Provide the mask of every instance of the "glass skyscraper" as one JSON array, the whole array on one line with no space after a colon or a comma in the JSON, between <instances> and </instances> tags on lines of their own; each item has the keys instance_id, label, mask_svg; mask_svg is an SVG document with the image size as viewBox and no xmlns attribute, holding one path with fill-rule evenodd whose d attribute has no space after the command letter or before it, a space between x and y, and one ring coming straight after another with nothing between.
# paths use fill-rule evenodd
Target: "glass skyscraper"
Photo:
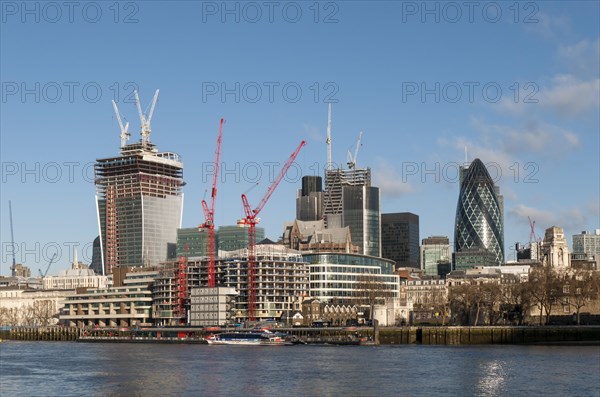
<instances>
[{"instance_id":1,"label":"glass skyscraper","mask_svg":"<svg viewBox=\"0 0 600 397\"><path fill-rule=\"evenodd\" d=\"M110 158L98 159L95 168L96 198L103 274L111 273L114 266L153 266L170 258L174 258L176 253L177 229L181 227L183 204L183 165L179 156L170 152L159 152L152 143L145 141L122 146L120 156Z\"/></svg>"},{"instance_id":2,"label":"glass skyscraper","mask_svg":"<svg viewBox=\"0 0 600 397\"><path fill-rule=\"evenodd\" d=\"M499 192L483 163L479 159L475 159L468 168L464 169L462 174L460 192L457 205L455 224L455 252L466 250L487 251L493 254L494 261L499 264L504 263L504 242L503 205Z\"/></svg>"}]
</instances>

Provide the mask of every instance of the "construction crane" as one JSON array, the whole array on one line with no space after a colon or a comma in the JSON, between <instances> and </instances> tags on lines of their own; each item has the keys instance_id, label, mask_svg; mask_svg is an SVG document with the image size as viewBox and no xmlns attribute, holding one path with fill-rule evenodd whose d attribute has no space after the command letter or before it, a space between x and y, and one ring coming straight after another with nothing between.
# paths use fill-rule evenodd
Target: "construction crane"
<instances>
[{"instance_id":1,"label":"construction crane","mask_svg":"<svg viewBox=\"0 0 600 397\"><path fill-rule=\"evenodd\" d=\"M277 176L268 189L256 208L252 210L245 193L241 197L245 214L245 218L240 219L237 223L241 226L248 227L248 269L247 273L248 283L248 321L256 321L256 281L255 277L256 265L256 226L260 221L259 214L264 207L271 196L306 142L302 140L299 145L286 162Z\"/></svg>"},{"instance_id":2,"label":"construction crane","mask_svg":"<svg viewBox=\"0 0 600 397\"><path fill-rule=\"evenodd\" d=\"M142 144L148 144L151 131L151 121L153 114L157 102L159 91L157 88L153 100L151 104L150 110L147 116L142 112L141 106L137 90L134 92L136 104L140 119L141 127Z\"/></svg>"},{"instance_id":3,"label":"construction crane","mask_svg":"<svg viewBox=\"0 0 600 397\"><path fill-rule=\"evenodd\" d=\"M327 133L327 137L326 141L327 147L327 170L331 170L332 168L331 147L331 102L328 107L328 114Z\"/></svg>"},{"instance_id":4,"label":"construction crane","mask_svg":"<svg viewBox=\"0 0 600 397\"><path fill-rule=\"evenodd\" d=\"M128 130L129 126L129 122L127 122L124 126L123 124L120 113L117 106L116 102L112 99L112 104L114 109L121 132L120 136L121 140L121 148L125 146L130 137L130 134Z\"/></svg>"},{"instance_id":5,"label":"construction crane","mask_svg":"<svg viewBox=\"0 0 600 397\"><path fill-rule=\"evenodd\" d=\"M349 149L348 152L348 160L347 164L349 168L350 169L354 169L356 165L356 162L359 149L361 145L362 134L362 130L361 132L359 132L358 140L357 141L354 155L353 156Z\"/></svg>"},{"instance_id":6,"label":"construction crane","mask_svg":"<svg viewBox=\"0 0 600 397\"><path fill-rule=\"evenodd\" d=\"M12 259L12 264L10 268L11 270L11 276L14 277L16 276L16 255L14 239L13 225L12 210L11 202L9 199L9 211L10 227L11 237Z\"/></svg>"},{"instance_id":7,"label":"construction crane","mask_svg":"<svg viewBox=\"0 0 600 397\"><path fill-rule=\"evenodd\" d=\"M48 263L48 264L44 272L42 273L41 269L38 269L39 273L43 280L43 278L45 278L49 270L50 266L53 262L57 255L55 252L52 257Z\"/></svg>"},{"instance_id":8,"label":"construction crane","mask_svg":"<svg viewBox=\"0 0 600 397\"><path fill-rule=\"evenodd\" d=\"M202 204L205 220L204 224L199 225L199 229L202 230L206 229L208 232L208 254L209 258L208 269L208 288L215 288L215 245L214 222L214 216L217 193L217 186L220 164L221 146L223 125L225 121L222 117L220 123L215 154L214 169L211 193L211 204L209 209L206 200L202 199Z\"/></svg>"},{"instance_id":9,"label":"construction crane","mask_svg":"<svg viewBox=\"0 0 600 397\"><path fill-rule=\"evenodd\" d=\"M178 271L177 276L178 280L177 287L177 306L175 310L177 316L179 320L179 324L182 325L187 322L187 316L186 303L189 301L188 296L188 266L189 246L190 245L186 244L186 254L179 257L178 264Z\"/></svg>"},{"instance_id":10,"label":"construction crane","mask_svg":"<svg viewBox=\"0 0 600 397\"><path fill-rule=\"evenodd\" d=\"M528 219L530 227L530 231L529 242L531 247L532 242L538 242L538 239L535 233L535 220L532 221L530 217L528 215Z\"/></svg>"}]
</instances>

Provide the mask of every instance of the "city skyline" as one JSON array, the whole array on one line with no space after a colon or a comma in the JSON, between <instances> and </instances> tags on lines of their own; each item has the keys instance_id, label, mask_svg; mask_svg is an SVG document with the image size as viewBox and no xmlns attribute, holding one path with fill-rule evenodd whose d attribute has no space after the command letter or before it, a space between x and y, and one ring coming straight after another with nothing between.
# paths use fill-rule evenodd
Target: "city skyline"
<instances>
[{"instance_id":1,"label":"city skyline","mask_svg":"<svg viewBox=\"0 0 600 397\"><path fill-rule=\"evenodd\" d=\"M95 25L75 14L75 21L37 22L3 13L1 28L2 88L1 110L2 198L0 205L2 244L1 275L10 275L8 200L12 200L17 261L29 266L34 274L44 269L57 244L62 255L49 271L51 275L70 266L74 243L80 246L80 259L91 263L91 243L98 234L94 198L93 168L94 160L118 155L120 131L109 100L114 99L130 125L133 143L138 139L137 111L129 99L136 85L145 108L155 88L162 89L154 117L152 141L161 149L182 155L186 185L182 227L195 227L203 221L200 202L210 185L210 172L219 117L227 118L223 138L223 165L215 225L233 225L243 214L240 195L249 189L249 201L256 203L267 188L269 171L277 171L300 137L309 141L297 160L299 175L284 180L261 215L267 238L275 239L283 233L283 223L294 219L296 194L302 175L322 175L326 164L327 101L334 101L332 119L333 162L346 165L346 151L353 151L360 130L364 132L356 166L372 168L373 184L381 189L381 213L411 212L420 216L420 239L433 235L453 236L455 209L459 192L458 169L464 162L479 158L490 167L492 176L505 198L505 259L514 260L514 242L529 242L528 216L535 220L538 237L550 226L563 227L570 247L573 233L600 228L598 80L598 4L584 2L575 7L557 2L537 3L537 11L521 6L519 15L502 3L503 17L496 23L476 12L471 23L465 11L455 24L440 10L439 20L399 4L351 2L327 8L322 3L318 19L306 3L301 20L294 24L277 14L273 23L263 20L251 24L243 13L237 22L193 3L162 8L152 3L139 3L134 23L124 23L133 10L122 8L116 24L106 4L103 19ZM147 63L141 63L133 50L147 47ZM194 29L189 38L178 33L178 25ZM300 86L303 95L296 101L292 91ZM503 91L500 99L493 95L497 86ZM359 22L365 31L354 32ZM31 252L21 260L23 248ZM263 95L255 101L258 86Z\"/></svg>"}]
</instances>

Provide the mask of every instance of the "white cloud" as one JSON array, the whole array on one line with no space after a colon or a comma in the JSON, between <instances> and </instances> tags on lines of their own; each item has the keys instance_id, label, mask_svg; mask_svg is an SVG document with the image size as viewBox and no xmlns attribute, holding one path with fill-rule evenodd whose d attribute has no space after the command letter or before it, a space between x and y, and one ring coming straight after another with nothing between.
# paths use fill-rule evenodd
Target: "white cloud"
<instances>
[{"instance_id":1,"label":"white cloud","mask_svg":"<svg viewBox=\"0 0 600 397\"><path fill-rule=\"evenodd\" d=\"M564 116L572 117L591 109L596 111L600 105L600 78L584 81L576 79L573 75L558 75L554 77L552 86L547 88L540 89L540 97L539 102L540 106L549 108Z\"/></svg>"},{"instance_id":2,"label":"white cloud","mask_svg":"<svg viewBox=\"0 0 600 397\"><path fill-rule=\"evenodd\" d=\"M396 198L408 195L414 191L414 188L407 181L403 181L402 175L398 175L398 171L385 160L379 159L376 166L373 171L373 185L379 187L382 196Z\"/></svg>"},{"instance_id":3,"label":"white cloud","mask_svg":"<svg viewBox=\"0 0 600 397\"><path fill-rule=\"evenodd\" d=\"M581 80L570 74L562 74L553 76L551 83L546 86L541 86L536 83L531 82L527 89L525 84L521 85L517 101L513 95L503 97L494 108L500 112L519 116L528 115L539 109L548 109L564 117L573 117L590 110L597 110L600 105L600 78Z\"/></svg>"},{"instance_id":4,"label":"white cloud","mask_svg":"<svg viewBox=\"0 0 600 397\"><path fill-rule=\"evenodd\" d=\"M552 226L557 226L574 232L578 230L584 230L587 224L586 219L587 213L582 212L581 208L565 208L561 210L555 211L544 210L527 206L519 203L508 211L508 215L518 223L523 224L528 224L528 217L535 221L538 229L544 230Z\"/></svg>"},{"instance_id":5,"label":"white cloud","mask_svg":"<svg viewBox=\"0 0 600 397\"><path fill-rule=\"evenodd\" d=\"M554 39L562 37L570 32L571 28L571 21L565 16L553 16L543 12L538 11L527 15L526 17L533 20L537 20L537 22L529 23L524 24L525 29L535 33L547 39Z\"/></svg>"},{"instance_id":6,"label":"white cloud","mask_svg":"<svg viewBox=\"0 0 600 397\"><path fill-rule=\"evenodd\" d=\"M547 123L534 121L530 121L521 126L515 127L503 125L488 124L483 120L479 118L472 118L470 124L476 131L480 133L487 147L495 151L499 151L505 154L501 157L505 160L508 154L533 153L555 157L565 153L580 148L580 143L578 135L572 131Z\"/></svg>"},{"instance_id":7,"label":"white cloud","mask_svg":"<svg viewBox=\"0 0 600 397\"><path fill-rule=\"evenodd\" d=\"M561 46L558 51L559 56L565 61L571 73L572 74L583 79L589 79L597 77L600 66L600 39L593 41L585 39L573 45L567 46Z\"/></svg>"}]
</instances>

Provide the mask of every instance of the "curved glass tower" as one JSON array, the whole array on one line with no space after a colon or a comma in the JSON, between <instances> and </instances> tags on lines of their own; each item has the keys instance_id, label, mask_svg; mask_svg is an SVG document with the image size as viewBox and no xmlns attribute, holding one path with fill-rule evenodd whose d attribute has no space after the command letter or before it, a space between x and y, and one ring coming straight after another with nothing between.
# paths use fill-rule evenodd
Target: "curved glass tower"
<instances>
[{"instance_id":1,"label":"curved glass tower","mask_svg":"<svg viewBox=\"0 0 600 397\"><path fill-rule=\"evenodd\" d=\"M460 252L464 250L474 250L487 251L493 254L496 263L500 264L504 262L504 235L502 202L496 187L485 166L479 159L475 159L463 172L461 186L457 205L455 225L455 252Z\"/></svg>"}]
</instances>

